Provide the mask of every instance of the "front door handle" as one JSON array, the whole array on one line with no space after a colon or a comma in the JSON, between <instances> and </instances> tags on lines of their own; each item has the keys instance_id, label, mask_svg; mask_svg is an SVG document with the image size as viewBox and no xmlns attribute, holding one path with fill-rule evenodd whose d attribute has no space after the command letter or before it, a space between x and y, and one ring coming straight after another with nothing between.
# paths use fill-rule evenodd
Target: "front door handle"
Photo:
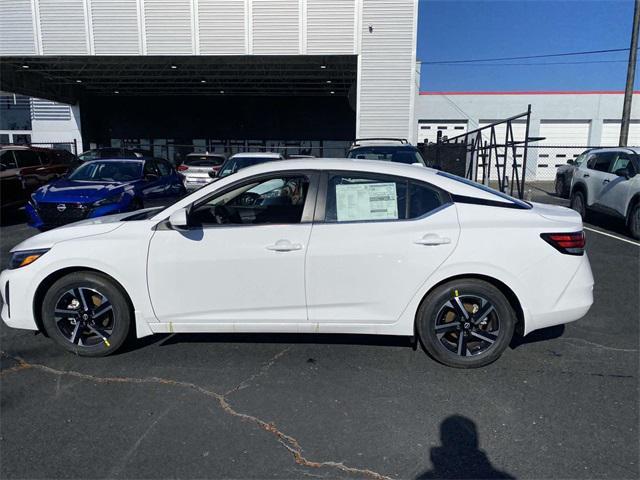
<instances>
[{"instance_id":1,"label":"front door handle","mask_svg":"<svg viewBox=\"0 0 640 480\"><path fill-rule=\"evenodd\" d=\"M419 245L432 246L447 244L451 243L451 239L446 237L442 237L436 234L425 234L422 238L415 241L414 243Z\"/></svg>"},{"instance_id":2,"label":"front door handle","mask_svg":"<svg viewBox=\"0 0 640 480\"><path fill-rule=\"evenodd\" d=\"M591 176L588 174L583 174L583 178L586 178Z\"/></svg>"},{"instance_id":3,"label":"front door handle","mask_svg":"<svg viewBox=\"0 0 640 480\"><path fill-rule=\"evenodd\" d=\"M279 252L284 252L300 250L302 249L302 245L298 243L292 243L288 240L281 239L283 240L279 240L274 244L266 246L266 249L269 250Z\"/></svg>"},{"instance_id":4,"label":"front door handle","mask_svg":"<svg viewBox=\"0 0 640 480\"><path fill-rule=\"evenodd\" d=\"M610 181L609 179L605 179L604 181L603 179L603 184L606 184L610 182Z\"/></svg>"}]
</instances>

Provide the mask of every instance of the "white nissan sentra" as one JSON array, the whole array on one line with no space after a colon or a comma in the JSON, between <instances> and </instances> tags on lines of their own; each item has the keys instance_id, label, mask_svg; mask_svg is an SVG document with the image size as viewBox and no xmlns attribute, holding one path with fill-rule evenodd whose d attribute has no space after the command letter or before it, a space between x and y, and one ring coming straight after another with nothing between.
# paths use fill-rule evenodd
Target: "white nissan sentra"
<instances>
[{"instance_id":1,"label":"white nissan sentra","mask_svg":"<svg viewBox=\"0 0 640 480\"><path fill-rule=\"evenodd\" d=\"M507 347L516 329L524 335L535 330L576 320L585 315L593 302L593 278L585 250L581 217L568 208L523 202L482 186L445 173L418 166L359 160L306 159L275 162L251 167L206 186L165 209L141 211L79 222L34 236L13 248L10 268L1 273L2 318L9 327L43 331L57 344L78 355L101 356L117 351L133 327L138 337L167 332L278 332L368 334L417 336L428 353L440 362L455 367L479 367L496 360Z\"/></svg>"}]
</instances>

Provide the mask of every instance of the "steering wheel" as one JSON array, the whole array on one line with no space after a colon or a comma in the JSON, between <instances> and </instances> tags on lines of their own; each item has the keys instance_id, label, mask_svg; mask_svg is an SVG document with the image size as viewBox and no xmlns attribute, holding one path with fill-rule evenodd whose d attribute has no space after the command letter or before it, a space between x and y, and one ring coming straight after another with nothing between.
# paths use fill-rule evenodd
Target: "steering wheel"
<instances>
[{"instance_id":1,"label":"steering wheel","mask_svg":"<svg viewBox=\"0 0 640 480\"><path fill-rule=\"evenodd\" d=\"M253 192L245 192L239 199L239 204L242 206L249 206L256 205L256 201L260 198L260 194Z\"/></svg>"},{"instance_id":2,"label":"steering wheel","mask_svg":"<svg viewBox=\"0 0 640 480\"><path fill-rule=\"evenodd\" d=\"M230 223L229 216L230 218L230 214L227 208L221 205L213 207L213 213L215 220L217 224L226 224Z\"/></svg>"}]
</instances>

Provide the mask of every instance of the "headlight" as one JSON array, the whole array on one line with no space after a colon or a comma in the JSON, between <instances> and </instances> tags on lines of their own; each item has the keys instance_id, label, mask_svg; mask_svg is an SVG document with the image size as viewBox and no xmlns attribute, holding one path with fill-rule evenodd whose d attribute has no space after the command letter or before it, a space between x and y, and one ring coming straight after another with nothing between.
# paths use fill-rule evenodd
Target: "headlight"
<instances>
[{"instance_id":1,"label":"headlight","mask_svg":"<svg viewBox=\"0 0 640 480\"><path fill-rule=\"evenodd\" d=\"M108 205L120 202L123 197L125 194L123 191L123 193L111 196L97 201L92 204L92 207L98 207L106 205Z\"/></svg>"},{"instance_id":2,"label":"headlight","mask_svg":"<svg viewBox=\"0 0 640 480\"><path fill-rule=\"evenodd\" d=\"M50 249L38 249L34 250L28 250L13 252L12 255L9 266L10 269L15 269L23 267L28 265L34 262L48 251Z\"/></svg>"}]
</instances>

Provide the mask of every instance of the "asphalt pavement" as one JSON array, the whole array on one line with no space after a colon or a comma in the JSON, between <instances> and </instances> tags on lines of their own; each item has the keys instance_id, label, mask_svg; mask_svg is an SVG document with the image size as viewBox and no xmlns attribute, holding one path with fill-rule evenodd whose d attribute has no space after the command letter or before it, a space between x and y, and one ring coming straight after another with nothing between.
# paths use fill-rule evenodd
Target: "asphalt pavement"
<instances>
[{"instance_id":1,"label":"asphalt pavement","mask_svg":"<svg viewBox=\"0 0 640 480\"><path fill-rule=\"evenodd\" d=\"M0 478L316 478L612 478L639 478L639 379L640 246L629 242L622 226L604 219L587 227L587 248L596 282L594 305L586 317L574 323L537 332L515 341L499 361L482 369L463 371L440 366L403 338L371 336L196 334L160 335L139 340L110 358L86 359L63 352L44 336L0 326L1 371L0 376ZM1 228L1 264L6 266L9 248L35 232L18 220ZM562 203L545 192L545 186L533 190L534 199Z\"/></svg>"}]
</instances>

